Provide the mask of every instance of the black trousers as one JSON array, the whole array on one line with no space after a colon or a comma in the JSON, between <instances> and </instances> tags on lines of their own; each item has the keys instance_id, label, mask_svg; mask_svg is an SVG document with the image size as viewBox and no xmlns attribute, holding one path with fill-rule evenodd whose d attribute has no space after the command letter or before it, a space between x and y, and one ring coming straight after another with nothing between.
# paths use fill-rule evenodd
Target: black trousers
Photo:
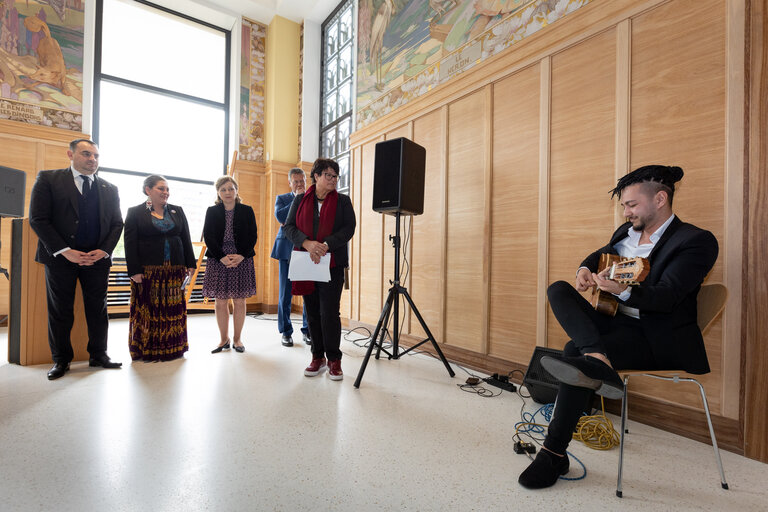
<instances>
[{"instance_id":1,"label":"black trousers","mask_svg":"<svg viewBox=\"0 0 768 512\"><path fill-rule=\"evenodd\" d=\"M342 356L340 348L341 333L340 302L344 281L344 267L335 267L330 270L332 280L326 283L320 282L315 282L315 289L312 294L304 296L308 325L312 341L312 348L313 358L325 357L329 360L340 360Z\"/></svg>"},{"instance_id":2,"label":"black trousers","mask_svg":"<svg viewBox=\"0 0 768 512\"><path fill-rule=\"evenodd\" d=\"M109 265L101 263L90 266L79 266L68 261L62 256L58 256L62 261L45 267L46 289L47 295L49 344L54 362L66 364L70 362L74 356L70 336L74 320L74 306L76 286L78 279L81 285L89 340L87 348L91 358L98 358L106 356L108 327L107 296Z\"/></svg>"},{"instance_id":3,"label":"black trousers","mask_svg":"<svg viewBox=\"0 0 768 512\"><path fill-rule=\"evenodd\" d=\"M549 301L555 316L570 339L563 351L565 356L578 356L592 352L604 353L611 362L614 369L654 369L656 365L647 341L643 333L639 320L617 312L615 317L598 313L586 299L570 284L564 281L558 281L549 286L547 293ZM570 441L581 414L592 399L595 391L560 383L555 408L544 445L549 449L560 454L564 453Z\"/></svg>"}]
</instances>

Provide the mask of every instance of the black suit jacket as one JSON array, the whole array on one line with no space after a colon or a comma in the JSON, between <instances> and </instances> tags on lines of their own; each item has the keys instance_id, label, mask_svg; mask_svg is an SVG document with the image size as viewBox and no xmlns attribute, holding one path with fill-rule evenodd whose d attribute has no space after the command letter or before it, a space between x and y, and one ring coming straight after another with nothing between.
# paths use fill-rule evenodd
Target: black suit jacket
<instances>
[{"instance_id":1,"label":"black suit jacket","mask_svg":"<svg viewBox=\"0 0 768 512\"><path fill-rule=\"evenodd\" d=\"M237 253L248 259L255 255L254 247L257 241L257 226L253 209L249 206L237 202L234 209L233 231ZM223 243L226 219L225 218L225 208L223 203L208 208L204 224L203 235L207 249L206 255L219 260L226 255L223 250Z\"/></svg>"},{"instance_id":2,"label":"black suit jacket","mask_svg":"<svg viewBox=\"0 0 768 512\"><path fill-rule=\"evenodd\" d=\"M79 220L79 201L80 193L75 184L71 170L65 169L40 171L32 188L29 213L31 227L39 237L39 241L35 258L38 262L49 265L68 261L62 257L56 257L52 255L67 247L73 248ZM119 204L118 188L100 177L95 178L92 186L99 187L99 204L100 236L97 248L111 255L120 237L123 227L123 221ZM111 266L111 257L98 261L95 265Z\"/></svg>"},{"instance_id":3,"label":"black suit jacket","mask_svg":"<svg viewBox=\"0 0 768 512\"><path fill-rule=\"evenodd\" d=\"M336 266L343 268L348 266L348 251L347 244L354 234L356 225L356 219L350 198L343 194L338 194L336 213L331 234L323 240L328 246L334 258ZM299 194L294 199L284 226L283 231L288 239L293 243L295 247L300 248L303 242L309 237L296 227L296 211L305 194ZM319 226L319 211L315 200L314 217L314 233L312 238L315 239Z\"/></svg>"},{"instance_id":4,"label":"black suit jacket","mask_svg":"<svg viewBox=\"0 0 768 512\"><path fill-rule=\"evenodd\" d=\"M129 276L144 272L143 267L147 265L162 265L164 261L164 249L166 238L170 245L170 264L175 265L183 265L188 268L195 268L197 263L190 237L188 224L185 214L180 206L167 204L168 211L175 224L174 228L165 234L161 232L153 225L151 211L146 207L146 203L142 203L129 209L126 216L124 241L127 270Z\"/></svg>"},{"instance_id":5,"label":"black suit jacket","mask_svg":"<svg viewBox=\"0 0 768 512\"><path fill-rule=\"evenodd\" d=\"M641 325L655 359L659 366L658 370L669 369L683 369L691 373L702 374L710 371L702 335L697 324L697 294L704 279L715 263L718 253L718 242L712 233L682 221L675 217L649 255L650 273L643 282L632 288L631 297L623 304L639 309ZM627 232L631 224L627 222L615 231L609 244L588 256L582 264L593 272L597 270L601 253L617 254L615 245L628 236Z\"/></svg>"}]
</instances>

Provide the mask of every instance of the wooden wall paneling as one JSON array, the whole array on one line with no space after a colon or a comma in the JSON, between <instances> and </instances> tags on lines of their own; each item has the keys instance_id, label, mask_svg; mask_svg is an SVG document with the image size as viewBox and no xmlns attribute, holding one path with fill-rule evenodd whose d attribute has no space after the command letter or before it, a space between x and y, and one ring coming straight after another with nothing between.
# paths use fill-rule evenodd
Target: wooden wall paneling
<instances>
[{"instance_id":1,"label":"wooden wall paneling","mask_svg":"<svg viewBox=\"0 0 768 512\"><path fill-rule=\"evenodd\" d=\"M247 304L256 304L261 305L270 301L274 293L272 289L276 283L276 279L272 277L270 270L268 246L270 251L274 236L269 240L271 233L269 227L269 209L266 194L266 182L263 171L247 166L248 161L237 162L234 178L238 181L238 192L243 203L252 207L256 218L258 238L255 250L254 265L257 282L257 294L247 299ZM276 301L271 303L276 305Z\"/></svg>"},{"instance_id":2,"label":"wooden wall paneling","mask_svg":"<svg viewBox=\"0 0 768 512\"><path fill-rule=\"evenodd\" d=\"M615 131L615 150L614 179L617 180L630 171L630 156L629 152L630 140L630 114L631 92L631 20L627 19L618 24L616 30L616 101L615 112L616 116ZM614 221L616 226L621 225L625 220L622 209L617 207L614 211Z\"/></svg>"},{"instance_id":3,"label":"wooden wall paneling","mask_svg":"<svg viewBox=\"0 0 768 512\"><path fill-rule=\"evenodd\" d=\"M444 122L444 113L446 109L437 109L415 120L413 124L413 141L426 148L424 213L413 218L413 225L411 263L410 294L422 317L438 343L442 343L444 339L443 323L444 273L443 259L445 242L443 234L445 223L444 206L446 151L446 126ZM423 339L426 334L412 313L409 333Z\"/></svg>"},{"instance_id":4,"label":"wooden wall paneling","mask_svg":"<svg viewBox=\"0 0 768 512\"><path fill-rule=\"evenodd\" d=\"M674 211L681 219L712 231L720 243L720 256L708 278L709 282L723 282L726 252L725 241L725 204L726 78L726 4L720 0L675 0L640 15L632 20L631 64L632 68L631 99L630 168L652 163L680 165L686 173L674 195ZM722 316L704 336L712 372L700 379L708 392L710 406L715 413L721 413L723 339ZM681 386L670 389L642 378L633 389L687 404L700 409L701 405L694 391ZM739 339L728 342L739 344ZM738 390L733 398L738 400Z\"/></svg>"},{"instance_id":5,"label":"wooden wall paneling","mask_svg":"<svg viewBox=\"0 0 768 512\"><path fill-rule=\"evenodd\" d=\"M447 235L446 318L445 337L448 344L479 352L483 345L482 335L484 330L483 305L485 301L483 279L483 248L485 242L481 225L484 221L485 179L485 125L486 95L482 89L449 105L448 122L448 140L449 156L447 172L447 216L448 228Z\"/></svg>"},{"instance_id":6,"label":"wooden wall paneling","mask_svg":"<svg viewBox=\"0 0 768 512\"><path fill-rule=\"evenodd\" d=\"M495 84L493 88L492 160L492 188L489 202L492 216L490 262L489 355L527 364L536 344L536 321L538 292L539 261L538 244L539 226L540 126L541 66L531 66Z\"/></svg>"},{"instance_id":7,"label":"wooden wall paneling","mask_svg":"<svg viewBox=\"0 0 768 512\"><path fill-rule=\"evenodd\" d=\"M340 317L348 319L352 317L352 305L351 301L352 297L352 289L351 284L352 278L352 274L349 269L345 272L346 286L342 290L340 302ZM348 251L349 265L352 266L352 262L356 256L356 252L354 244L354 234L352 239L348 245ZM354 196L353 192L355 184L355 175L350 171L349 182L349 196L354 208ZM350 154L350 159L354 158L354 154ZM357 229L356 227L355 233L357 233Z\"/></svg>"},{"instance_id":8,"label":"wooden wall paneling","mask_svg":"<svg viewBox=\"0 0 768 512\"><path fill-rule=\"evenodd\" d=\"M742 304L742 271L744 267L744 192L745 178L744 174L746 140L745 127L745 102L746 8L745 1L727 2L726 37L726 113L725 142L726 146L725 175L725 247L721 249L725 259L724 280L730 291L726 314L723 318L722 389L722 415L732 418L739 418L741 392L742 324L741 318Z\"/></svg>"},{"instance_id":9,"label":"wooden wall paneling","mask_svg":"<svg viewBox=\"0 0 768 512\"><path fill-rule=\"evenodd\" d=\"M491 189L493 177L493 141L494 105L493 84L487 84L484 88L485 97L483 114L484 128L483 183L483 189L482 234L483 238L482 251L482 297L480 346L479 353L488 354L490 342L490 313L491 285L490 281L492 267L491 254L493 243L491 236L492 226L492 218Z\"/></svg>"},{"instance_id":10,"label":"wooden wall paneling","mask_svg":"<svg viewBox=\"0 0 768 512\"><path fill-rule=\"evenodd\" d=\"M768 307L768 276L764 263L768 258L768 238L766 234L768 217L768 0L752 0L747 18L749 25L748 122L748 201L746 211L749 220L746 229L746 264L743 272L745 287L743 320L745 325L744 346L742 361L744 372L744 397L742 406L744 426L744 449L747 456L768 463L768 424L765 420L768 407L768 319L765 312Z\"/></svg>"},{"instance_id":11,"label":"wooden wall paneling","mask_svg":"<svg viewBox=\"0 0 768 512\"><path fill-rule=\"evenodd\" d=\"M582 42L552 57L551 86L551 109L549 241L548 267L550 283L561 279L573 284L576 271L583 258L607 242L614 228L614 204L607 192L614 186L615 138L616 30L609 30ZM550 310L548 314L547 346L560 349L568 339Z\"/></svg>"},{"instance_id":12,"label":"wooden wall paneling","mask_svg":"<svg viewBox=\"0 0 768 512\"><path fill-rule=\"evenodd\" d=\"M384 244L384 216L371 210L375 153L375 144L384 139L380 137L362 145L362 159L360 215L358 231L361 245L360 256L360 321L373 325L377 323L383 305L382 298L384 289L383 260L383 252L390 247Z\"/></svg>"},{"instance_id":13,"label":"wooden wall paneling","mask_svg":"<svg viewBox=\"0 0 768 512\"><path fill-rule=\"evenodd\" d=\"M362 150L361 146L356 146L351 149L352 176L351 177L351 197L357 221L356 231L351 244L352 250L349 273L350 277L350 303L351 310L350 319L360 321L360 274L361 266L360 262L361 246L361 213L362 209L361 205L362 159Z\"/></svg>"},{"instance_id":14,"label":"wooden wall paneling","mask_svg":"<svg viewBox=\"0 0 768 512\"><path fill-rule=\"evenodd\" d=\"M549 270L548 265L542 262L549 262L549 214L550 206L549 202L551 142L551 57L547 56L539 63L540 82L539 89L539 156L538 221L537 244L538 258L536 312L536 345L543 346L547 345L548 313L546 291L549 284Z\"/></svg>"}]
</instances>

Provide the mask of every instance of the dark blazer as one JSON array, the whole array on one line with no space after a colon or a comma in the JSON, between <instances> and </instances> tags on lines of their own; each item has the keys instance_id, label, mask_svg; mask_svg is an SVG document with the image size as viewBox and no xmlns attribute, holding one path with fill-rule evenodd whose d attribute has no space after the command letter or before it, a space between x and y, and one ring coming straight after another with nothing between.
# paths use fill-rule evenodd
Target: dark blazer
<instances>
[{"instance_id":1,"label":"dark blazer","mask_svg":"<svg viewBox=\"0 0 768 512\"><path fill-rule=\"evenodd\" d=\"M257 226L253 209L249 206L237 202L234 209L233 231L237 253L248 259L255 255L254 247L257 241ZM203 232L204 241L207 247L206 255L220 260L226 255L223 250L223 243L226 219L225 218L225 208L223 203L207 208Z\"/></svg>"},{"instance_id":2,"label":"dark blazer","mask_svg":"<svg viewBox=\"0 0 768 512\"><path fill-rule=\"evenodd\" d=\"M336 266L343 268L348 266L348 249L347 244L354 234L356 223L356 218L349 195L339 194L332 233L322 241L327 243L330 251L334 257ZM288 214L284 228L285 236L299 249L303 242L309 237L298 229L295 219L298 206L305 195L301 194L295 197ZM319 211L315 200L314 215L314 239L319 227Z\"/></svg>"},{"instance_id":3,"label":"dark blazer","mask_svg":"<svg viewBox=\"0 0 768 512\"><path fill-rule=\"evenodd\" d=\"M70 167L65 169L40 171L32 188L29 213L30 225L39 238L35 260L44 264L54 264L66 259L54 257L53 254L67 247L73 247L78 227L80 193L76 187ZM123 221L119 204L118 188L100 177L95 177L93 185L99 187L99 205L100 235L97 248L111 255L120 237L123 227ZM111 266L111 257L99 261L95 265Z\"/></svg>"},{"instance_id":4,"label":"dark blazer","mask_svg":"<svg viewBox=\"0 0 768 512\"><path fill-rule=\"evenodd\" d=\"M142 203L129 209L126 216L124 242L126 258L127 272L130 277L143 271L143 267L149 265L162 265L164 261L164 245L166 238L170 244L170 264L175 265L183 265L188 268L195 268L197 264L191 241L187 219L181 207L176 205L168 204L167 209L175 225L173 229L166 233L162 233L153 225L151 211L146 207L146 203Z\"/></svg>"},{"instance_id":5,"label":"dark blazer","mask_svg":"<svg viewBox=\"0 0 768 512\"><path fill-rule=\"evenodd\" d=\"M294 197L294 193L290 192L289 193L278 195L275 202L274 211L275 217L281 225L278 231L271 253L271 258L279 260L289 260L291 252L293 249L293 244L285 235L283 227L285 225Z\"/></svg>"},{"instance_id":6,"label":"dark blazer","mask_svg":"<svg viewBox=\"0 0 768 512\"><path fill-rule=\"evenodd\" d=\"M654 369L683 369L691 373L702 374L710 371L702 335L697 324L697 294L704 279L715 263L718 253L718 242L712 233L682 221L675 217L649 255L650 273L643 282L632 288L630 298L623 304L639 309L641 325L659 368ZM617 254L615 245L628 236L627 232L631 224L627 222L615 231L609 244L588 256L582 264L593 272L597 271L601 252Z\"/></svg>"}]
</instances>

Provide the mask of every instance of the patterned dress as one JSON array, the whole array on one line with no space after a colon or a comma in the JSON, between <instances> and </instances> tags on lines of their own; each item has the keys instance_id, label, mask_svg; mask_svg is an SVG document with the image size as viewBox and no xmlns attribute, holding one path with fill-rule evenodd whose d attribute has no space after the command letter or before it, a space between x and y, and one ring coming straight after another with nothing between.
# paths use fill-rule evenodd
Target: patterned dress
<instances>
[{"instance_id":1,"label":"patterned dress","mask_svg":"<svg viewBox=\"0 0 768 512\"><path fill-rule=\"evenodd\" d=\"M202 293L205 297L220 299L233 299L248 298L256 293L255 269L252 257L246 258L235 268L228 268L217 259L208 257ZM222 247L225 254L233 254L237 253L234 237L233 226L234 210L226 210L225 215L225 227Z\"/></svg>"},{"instance_id":2,"label":"patterned dress","mask_svg":"<svg viewBox=\"0 0 768 512\"><path fill-rule=\"evenodd\" d=\"M188 349L186 322L186 302L181 285L188 272L183 265L172 265L168 262L170 258L170 246L167 240L164 246L165 265L144 265L142 283L131 282L130 326L129 331L129 347L132 360L155 361L166 361L180 358ZM153 226L164 234L176 226L166 211L163 219L152 218Z\"/></svg>"}]
</instances>

